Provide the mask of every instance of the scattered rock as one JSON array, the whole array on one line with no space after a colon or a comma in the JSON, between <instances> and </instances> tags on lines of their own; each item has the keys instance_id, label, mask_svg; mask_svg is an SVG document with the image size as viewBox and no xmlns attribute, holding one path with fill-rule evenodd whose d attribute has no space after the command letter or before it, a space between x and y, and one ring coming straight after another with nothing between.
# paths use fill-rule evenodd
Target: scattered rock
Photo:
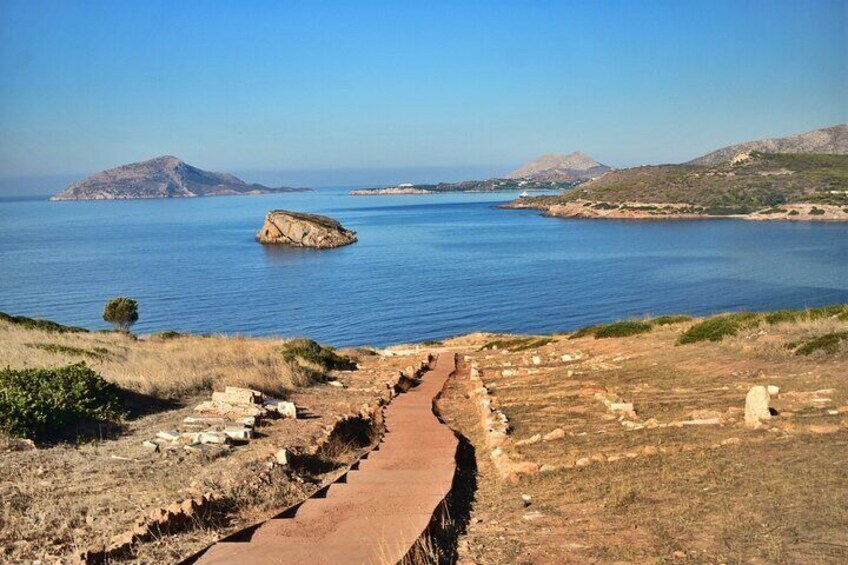
<instances>
[{"instance_id":1,"label":"scattered rock","mask_svg":"<svg viewBox=\"0 0 848 565\"><path fill-rule=\"evenodd\" d=\"M719 417L713 417L715 418L699 419L691 420L680 422L684 425L718 425L722 423L721 418Z\"/></svg>"},{"instance_id":2,"label":"scattered rock","mask_svg":"<svg viewBox=\"0 0 848 565\"><path fill-rule=\"evenodd\" d=\"M542 440L542 436L540 434L536 434L528 438L514 442L516 446L522 446L529 445L537 443Z\"/></svg>"},{"instance_id":3,"label":"scattered rock","mask_svg":"<svg viewBox=\"0 0 848 565\"><path fill-rule=\"evenodd\" d=\"M156 437L164 440L174 442L179 440L181 436L180 432L176 430L171 430L167 431L161 431L157 432Z\"/></svg>"},{"instance_id":4,"label":"scattered rock","mask_svg":"<svg viewBox=\"0 0 848 565\"><path fill-rule=\"evenodd\" d=\"M530 506L532 502L532 498L531 496L526 494L522 494L521 496L523 504L526 507Z\"/></svg>"},{"instance_id":5,"label":"scattered rock","mask_svg":"<svg viewBox=\"0 0 848 565\"><path fill-rule=\"evenodd\" d=\"M840 430L840 426L835 424L814 424L807 426L807 430L813 433L820 434L829 434L838 432Z\"/></svg>"},{"instance_id":6,"label":"scattered rock","mask_svg":"<svg viewBox=\"0 0 848 565\"><path fill-rule=\"evenodd\" d=\"M767 390L770 396L775 396L779 394L780 390L779 386L773 385L767 385Z\"/></svg>"},{"instance_id":7,"label":"scattered rock","mask_svg":"<svg viewBox=\"0 0 848 565\"><path fill-rule=\"evenodd\" d=\"M275 453L275 459L276 463L283 466L288 465L289 455L288 451L284 447Z\"/></svg>"},{"instance_id":8,"label":"scattered rock","mask_svg":"<svg viewBox=\"0 0 848 565\"><path fill-rule=\"evenodd\" d=\"M551 441L560 439L564 438L566 434L564 430L560 428L556 428L543 436L544 441Z\"/></svg>"},{"instance_id":9,"label":"scattered rock","mask_svg":"<svg viewBox=\"0 0 848 565\"><path fill-rule=\"evenodd\" d=\"M575 464L576 467L583 467L591 465L591 460L588 458L583 457L577 460Z\"/></svg>"},{"instance_id":10,"label":"scattered rock","mask_svg":"<svg viewBox=\"0 0 848 565\"><path fill-rule=\"evenodd\" d=\"M545 516L541 512L537 511L526 512L522 517L524 521L534 521L542 518Z\"/></svg>"}]
</instances>

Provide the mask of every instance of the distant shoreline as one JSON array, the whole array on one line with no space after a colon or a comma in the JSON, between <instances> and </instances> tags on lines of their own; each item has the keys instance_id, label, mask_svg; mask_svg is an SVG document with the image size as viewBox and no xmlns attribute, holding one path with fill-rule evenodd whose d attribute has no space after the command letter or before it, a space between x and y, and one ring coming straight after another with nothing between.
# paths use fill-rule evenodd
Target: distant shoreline
<instances>
[{"instance_id":1,"label":"distant shoreline","mask_svg":"<svg viewBox=\"0 0 848 565\"><path fill-rule=\"evenodd\" d=\"M543 216L561 218L656 221L683 220L743 219L753 221L801 221L848 222L848 211L840 206L808 203L784 204L777 207L746 214L713 214L690 211L693 207L688 204L679 204L640 202L612 202L581 200L560 204L534 204L521 198L498 206L503 209L530 209L539 210Z\"/></svg>"}]
</instances>

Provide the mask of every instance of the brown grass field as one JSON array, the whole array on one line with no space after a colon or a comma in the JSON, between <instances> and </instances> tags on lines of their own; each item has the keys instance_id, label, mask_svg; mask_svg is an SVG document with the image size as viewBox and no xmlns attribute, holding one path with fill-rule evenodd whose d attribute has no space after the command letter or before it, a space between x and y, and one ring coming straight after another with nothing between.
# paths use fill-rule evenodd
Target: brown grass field
<instances>
[{"instance_id":1,"label":"brown grass field","mask_svg":"<svg viewBox=\"0 0 848 565\"><path fill-rule=\"evenodd\" d=\"M458 557L463 564L608 563L656 564L669 563L848 563L848 338L848 319L838 310L814 316L801 314L767 322L765 316L733 318L737 331L719 340L679 344L680 337L700 320L683 320L661 325L639 320L595 333L602 335L642 331L626 337L524 336L472 334L433 345L430 351L458 353L463 362L436 406L447 423L469 440L474 449L470 519L458 542ZM393 355L360 355L358 371L335 373L345 389L316 382L314 367L286 361L280 352L287 340L226 337L137 338L115 333L51 333L23 328L0 321L0 366L15 368L56 366L82 361L135 397L136 408L118 432L108 437L14 451L12 441L0 441L0 563L64 563L81 550L106 543L152 509L207 492L223 493L228 506L213 521L141 544L120 562L173 563L227 533L268 516L305 497L356 458L364 446L341 442L305 467L268 467L279 447L307 454L342 416L356 414L385 395L387 382L401 369L424 358L423 348L396 346ZM305 416L296 420L277 420L261 428L258 438L217 458L180 453L151 454L140 444L158 431L172 428L213 390L229 385L248 386L294 400ZM517 467L508 473L495 464L469 376L474 364L495 405L509 420L509 432L499 447ZM755 384L779 387L771 399L774 416L756 430L744 424L745 393ZM798 354L812 343L823 345L808 355ZM441 552L424 552L423 563Z\"/></svg>"},{"instance_id":2,"label":"brown grass field","mask_svg":"<svg viewBox=\"0 0 848 565\"><path fill-rule=\"evenodd\" d=\"M514 352L479 348L494 341L508 342L517 336L470 335L444 344L469 353L463 372L452 384L440 406L447 421L468 436L477 451L478 477L471 523L461 551L468 563L848 563L848 342L831 353L820 351L807 357L793 353L798 342L848 328L846 321L832 317L754 327L720 341L675 345L678 338L693 321L661 326L641 335L608 339L555 337L552 342ZM537 471L503 477L494 466L477 411L470 401L469 364L476 362L497 406L508 417L511 431L502 448L515 462L537 464ZM749 429L742 420L746 394L752 385L777 385L781 390L770 403L777 413L762 429ZM612 398L634 405L635 414L613 413L602 400ZM560 428L561 438L535 440ZM529 506L521 501L524 494L532 497Z\"/></svg>"},{"instance_id":3,"label":"brown grass field","mask_svg":"<svg viewBox=\"0 0 848 565\"><path fill-rule=\"evenodd\" d=\"M53 333L21 328L0 320L0 367L20 368L57 366L84 361L106 378L133 394L134 412L111 439L42 445L36 450L16 450L13 440L0 438L0 563L75 563L73 556L88 548L108 545L111 537L132 528L135 520L154 509L209 492L222 494L224 510L209 523L144 543L122 561L142 563L173 563L234 530L264 518L304 498L355 459L362 446L336 443L309 467L268 467L280 447L295 453L308 453L340 418L356 414L386 394L385 383L406 366L423 358L423 353L399 357L362 356L358 371L334 373L345 389L312 382L315 367L283 360L280 350L285 340L217 336L137 339L118 333ZM194 415L193 407L227 385L247 386L292 400L304 414L296 420L276 420L258 429L258 438L218 458L180 452L152 453L141 445L159 431L176 428L185 416Z\"/></svg>"}]
</instances>

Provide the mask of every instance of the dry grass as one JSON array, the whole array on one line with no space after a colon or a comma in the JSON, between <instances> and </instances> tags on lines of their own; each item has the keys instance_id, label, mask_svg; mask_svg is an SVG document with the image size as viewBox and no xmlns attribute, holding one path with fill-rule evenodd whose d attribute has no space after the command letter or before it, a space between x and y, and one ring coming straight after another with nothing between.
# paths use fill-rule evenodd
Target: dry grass
<instances>
[{"instance_id":1,"label":"dry grass","mask_svg":"<svg viewBox=\"0 0 848 565\"><path fill-rule=\"evenodd\" d=\"M176 563L225 534L276 513L315 490L328 473L337 473L339 465L351 463L362 444L354 428L318 452L323 465L310 467L298 465L268 469L278 450L283 447L295 454L307 454L339 419L360 413L364 405L374 405L387 395L386 382L395 378L399 370L422 359L422 354L394 357L364 356L358 371L337 375L346 388L318 385L293 389L289 397L303 413L304 418L272 420L258 428L257 438L216 458L181 452L152 453L141 445L158 431L176 428L185 416L194 415L193 405L209 398L208 392L172 403L167 409L127 421L121 435L107 441L93 441L76 444L63 443L37 449L12 451L20 442L0 438L0 563L30 563L39 558L44 563L71 562L75 551L108 543L111 536L130 529L137 518L155 509L207 492L220 493L228 503L220 520L195 529L142 544L130 563ZM182 395L192 388L203 388L206 381L195 367L197 377L160 389L171 366L189 372L191 362L208 368L221 358L227 364L218 379L243 372L259 383L253 368L275 355L282 341L193 337L159 342L135 341L119 335L92 334L89 339L61 341L77 348L107 347L113 356L122 355L122 362L112 358L101 372L127 386ZM0 349L15 352L14 363L63 363L67 359L32 348L35 359L30 359L3 340L13 332L0 333ZM15 343L33 342L45 336L29 334L14 336ZM162 372L154 381L137 378L156 369ZM146 370L129 365L130 360L140 363ZM203 349L196 354L188 350L192 345ZM169 353L180 359L168 360Z\"/></svg>"},{"instance_id":2,"label":"dry grass","mask_svg":"<svg viewBox=\"0 0 848 565\"><path fill-rule=\"evenodd\" d=\"M215 336L208 337L186 336L169 339L150 338L141 340L119 333L50 333L22 328L0 321L0 366L18 368L55 366L84 361L106 378L124 388L159 398L176 398L227 385L245 386L275 395L283 395L298 387L312 383L310 373L295 363L286 361L280 353L286 340Z\"/></svg>"},{"instance_id":3,"label":"dry grass","mask_svg":"<svg viewBox=\"0 0 848 565\"><path fill-rule=\"evenodd\" d=\"M651 333L606 339L556 337L552 343L523 351L474 351L473 346L493 339L485 334L461 341L482 369L483 379L512 426L511 440L504 448L514 460L547 465L544 472L519 477L516 483L502 482L491 465L477 416L460 386L446 397L445 416L477 445L480 470L474 513L466 545L467 556L479 563L672 563L844 563L848 556L848 342L801 357L794 352L798 344L848 328L846 320L801 315L785 321L743 328L722 340L677 345L679 336L699 320L683 320L655 327ZM771 401L778 414L765 429L751 430L743 424L742 411L750 385L779 385L781 393ZM635 404L635 418L612 412L603 403L604 395ZM516 446L514 442L558 429L565 431L564 438ZM686 425L681 422L720 416L720 425ZM532 495L531 507L522 508L520 495Z\"/></svg>"}]
</instances>

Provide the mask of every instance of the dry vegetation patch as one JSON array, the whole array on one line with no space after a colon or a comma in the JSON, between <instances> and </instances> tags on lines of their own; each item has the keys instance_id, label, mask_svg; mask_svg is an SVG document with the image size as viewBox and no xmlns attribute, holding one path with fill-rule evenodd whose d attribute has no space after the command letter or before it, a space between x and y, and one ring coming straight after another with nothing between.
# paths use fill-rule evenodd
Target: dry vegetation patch
<instances>
[{"instance_id":1,"label":"dry vegetation patch","mask_svg":"<svg viewBox=\"0 0 848 565\"><path fill-rule=\"evenodd\" d=\"M481 427L470 412L462 377L446 397L444 415L470 437L478 450L478 491L464 552L478 563L660 563L683 559L696 563L842 563L848 559L848 378L848 341L831 337L848 331L844 305L808 311L720 316L720 325L730 318L736 331L680 345L680 338L704 322L680 318L653 320L650 331L624 337L595 339L594 330L572 339L560 335L544 345L519 351L471 351L470 360L479 366L482 381L508 419L512 433L501 446L513 460L537 464L539 471L501 480L490 463ZM758 430L744 423L745 395L754 384L772 387L772 418ZM825 343L808 356L795 353L807 343ZM475 341L484 344L492 338L480 334Z\"/></svg>"},{"instance_id":2,"label":"dry vegetation patch","mask_svg":"<svg viewBox=\"0 0 848 565\"><path fill-rule=\"evenodd\" d=\"M65 366L84 360L93 370L121 389L125 400L130 400L132 416L124 421L120 434L109 440L42 445L35 449L27 442L5 438L0 441L0 501L0 562L67 561L86 548L110 546L113 536L132 530L140 516L207 493L218 493L214 519L190 524L179 533L157 536L133 549L122 561L173 563L226 533L256 521L307 496L361 451L361 443L332 442L326 449L312 453L339 421L371 412L388 394L386 383L397 379L398 371L421 360L423 353L385 357L364 350L348 352L357 358L358 370L330 372L335 385L324 384L327 359L351 367L345 357L311 342L297 342L298 355L286 356L291 340L163 335L142 339L114 332L58 332L0 320L0 366L22 371ZM226 385L245 386L290 399L298 406L299 418L272 421L256 429L255 438L248 444L214 456L180 451L153 452L141 444L161 430L175 429L186 416L197 416L193 409L214 388L222 391ZM276 455L281 448L305 457L290 465L278 465Z\"/></svg>"}]
</instances>

